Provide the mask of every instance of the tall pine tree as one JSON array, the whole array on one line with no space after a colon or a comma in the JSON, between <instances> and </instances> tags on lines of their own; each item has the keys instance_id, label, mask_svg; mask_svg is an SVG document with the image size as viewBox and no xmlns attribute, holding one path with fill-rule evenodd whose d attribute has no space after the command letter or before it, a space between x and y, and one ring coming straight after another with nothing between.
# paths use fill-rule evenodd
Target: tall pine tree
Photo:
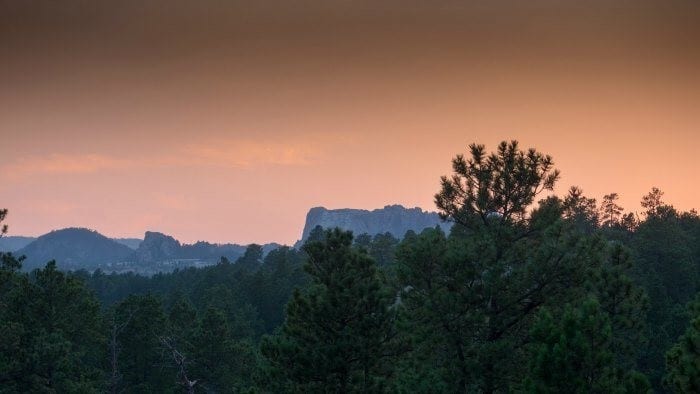
<instances>
[{"instance_id":1,"label":"tall pine tree","mask_svg":"<svg viewBox=\"0 0 700 394\"><path fill-rule=\"evenodd\" d=\"M386 285L385 280L375 263L365 252L352 247L352 234L335 229L326 231L321 240L308 243L303 247L309 258L305 268L311 277L311 284L305 289L296 291L287 307L286 320L279 335L263 339L261 350L270 365L268 385L274 391L299 392L375 392L384 390L389 386L396 357L403 348L395 324L396 314L395 298Z\"/></svg>"}]
</instances>

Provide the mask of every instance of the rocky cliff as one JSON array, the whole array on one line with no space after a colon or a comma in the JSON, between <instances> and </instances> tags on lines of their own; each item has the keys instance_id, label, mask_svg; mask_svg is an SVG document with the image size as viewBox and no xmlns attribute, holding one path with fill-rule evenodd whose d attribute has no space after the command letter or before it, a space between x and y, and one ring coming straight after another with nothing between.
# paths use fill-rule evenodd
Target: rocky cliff
<instances>
[{"instance_id":1,"label":"rocky cliff","mask_svg":"<svg viewBox=\"0 0 700 394\"><path fill-rule=\"evenodd\" d=\"M134 253L131 259L137 262L149 262L169 260L179 257L181 253L181 246L180 242L170 236L157 232L149 231L145 233L144 239Z\"/></svg>"},{"instance_id":2,"label":"rocky cliff","mask_svg":"<svg viewBox=\"0 0 700 394\"><path fill-rule=\"evenodd\" d=\"M317 226L325 228L332 228L336 227L352 231L355 235L366 233L371 235L388 232L398 238L402 238L408 230L419 232L426 228L440 226L444 231L448 231L452 224L443 222L435 212L427 212L419 208L406 208L400 205L388 205L381 209L370 210L350 209L336 209L330 210L323 207L317 207L310 209L306 216L306 220L302 235L302 242L306 240L310 232Z\"/></svg>"},{"instance_id":3,"label":"rocky cliff","mask_svg":"<svg viewBox=\"0 0 700 394\"><path fill-rule=\"evenodd\" d=\"M149 263L166 261L176 259L200 260L214 263L223 256L231 261L235 261L245 253L247 245L229 244L216 244L200 241L193 244L182 244L173 237L157 232L145 232L144 239L131 257L131 260L140 263ZM266 253L280 246L279 244L272 243L263 245L263 251Z\"/></svg>"}]
</instances>

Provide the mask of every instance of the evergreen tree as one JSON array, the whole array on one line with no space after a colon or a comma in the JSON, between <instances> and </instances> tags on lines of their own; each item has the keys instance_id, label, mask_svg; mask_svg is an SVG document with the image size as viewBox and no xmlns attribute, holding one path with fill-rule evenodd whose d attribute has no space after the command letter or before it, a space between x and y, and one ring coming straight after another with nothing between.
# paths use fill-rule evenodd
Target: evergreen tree
<instances>
[{"instance_id":1,"label":"evergreen tree","mask_svg":"<svg viewBox=\"0 0 700 394\"><path fill-rule=\"evenodd\" d=\"M356 246L364 248L366 250L370 250L372 242L372 236L367 233L363 233L358 235L354 237L354 243Z\"/></svg>"},{"instance_id":2,"label":"evergreen tree","mask_svg":"<svg viewBox=\"0 0 700 394\"><path fill-rule=\"evenodd\" d=\"M689 320L684 306L693 299L697 292L700 278L696 262L697 256L692 252L696 246L694 237L684 228L680 215L670 206L657 207L655 215L647 216L634 233L631 243L636 263L633 269L634 277L645 289L650 298L645 337L650 339L648 346L644 347L640 361L643 369L650 377L655 388L660 390L664 367L664 356L667 351L685 330Z\"/></svg>"},{"instance_id":3,"label":"evergreen tree","mask_svg":"<svg viewBox=\"0 0 700 394\"><path fill-rule=\"evenodd\" d=\"M295 287L305 284L307 280L307 276L303 269L303 253L289 247L280 247L268 253L264 261L264 268L265 276L262 280L262 285L256 306L264 323L265 333L271 333L282 324L284 317L284 307L288 302Z\"/></svg>"},{"instance_id":4,"label":"evergreen tree","mask_svg":"<svg viewBox=\"0 0 700 394\"><path fill-rule=\"evenodd\" d=\"M592 279L592 293L598 300L600 309L607 315L611 327L610 349L615 356L615 366L622 370L630 370L636 368L637 360L640 351L647 343L644 335L646 319L649 306L648 298L643 288L633 282L629 275L632 268L632 260L628 249L614 241L605 253L607 257L599 269L594 271Z\"/></svg>"},{"instance_id":5,"label":"evergreen tree","mask_svg":"<svg viewBox=\"0 0 700 394\"><path fill-rule=\"evenodd\" d=\"M598 210L595 199L585 197L582 190L576 186L572 186L569 190L563 202L563 214L564 218L573 223L580 232L591 233L598 227L599 220Z\"/></svg>"},{"instance_id":6,"label":"evergreen tree","mask_svg":"<svg viewBox=\"0 0 700 394\"><path fill-rule=\"evenodd\" d=\"M307 236L306 243L307 243L315 241L321 241L325 238L326 234L326 232L322 226L318 225L316 225L309 233L308 238Z\"/></svg>"},{"instance_id":7,"label":"evergreen tree","mask_svg":"<svg viewBox=\"0 0 700 394\"><path fill-rule=\"evenodd\" d=\"M379 267L388 267L392 265L394 261L396 248L399 242L391 233L387 232L382 234L376 234L372 239L369 249L369 254L375 261Z\"/></svg>"},{"instance_id":8,"label":"evergreen tree","mask_svg":"<svg viewBox=\"0 0 700 394\"><path fill-rule=\"evenodd\" d=\"M453 159L452 165L454 173L452 177L442 176L441 181L441 191L435 195L435 202L442 219L451 220L468 228L479 224L502 223L519 224L527 221L527 210L539 193L545 190L552 190L559 177L559 171L553 168L553 159L548 155L544 155L533 149L521 152L517 141L499 143L497 151L487 156L484 145L470 144L471 157L466 159L460 154Z\"/></svg>"},{"instance_id":9,"label":"evergreen tree","mask_svg":"<svg viewBox=\"0 0 700 394\"><path fill-rule=\"evenodd\" d=\"M99 305L79 280L57 271L55 263L50 261L44 269L34 271L32 281L28 275L17 272L20 262L10 254L3 254L3 265L0 269L0 348L0 388L9 392L88 392L100 390L103 382L101 370L104 341Z\"/></svg>"},{"instance_id":10,"label":"evergreen tree","mask_svg":"<svg viewBox=\"0 0 700 394\"><path fill-rule=\"evenodd\" d=\"M600 243L588 240L561 220L563 209L561 201L555 198L544 199L534 211L530 208L539 192L553 188L559 174L553 167L553 159L534 150L520 151L516 142L500 143L497 152L487 156L482 145L471 145L471 159L458 156L453 161L454 176L442 178L442 190L435 197L442 218L456 222L448 239L437 231L425 232L418 237L418 242L408 238L399 251L399 279L406 290L402 297L415 325L423 328L418 332L432 333L428 343L435 344L436 358L426 364L439 368L437 372L428 374L442 376L448 384L448 391L458 392L477 391L488 393L507 390L524 372L523 367L526 355L521 351L529 325L535 313L546 304L561 304L581 294L588 271L600 264Z\"/></svg>"},{"instance_id":11,"label":"evergreen tree","mask_svg":"<svg viewBox=\"0 0 700 394\"><path fill-rule=\"evenodd\" d=\"M263 261L263 253L262 246L255 244L250 244L246 249L244 255L239 258L236 262L236 266L238 269L250 271L255 271L259 269Z\"/></svg>"},{"instance_id":12,"label":"evergreen tree","mask_svg":"<svg viewBox=\"0 0 700 394\"><path fill-rule=\"evenodd\" d=\"M624 209L615 203L619 198L618 193L611 193L604 196L601 205L600 209L601 211L602 225L609 228L619 224L621 215Z\"/></svg>"},{"instance_id":13,"label":"evergreen tree","mask_svg":"<svg viewBox=\"0 0 700 394\"><path fill-rule=\"evenodd\" d=\"M8 211L7 209L0 209L0 223L2 223L5 219L7 215ZM0 225L0 237L1 237L6 234L8 229L8 225L7 224L4 224Z\"/></svg>"},{"instance_id":14,"label":"evergreen tree","mask_svg":"<svg viewBox=\"0 0 700 394\"><path fill-rule=\"evenodd\" d=\"M691 393L700 392L700 296L689 305L689 311L692 317L689 327L679 340L666 354L666 364L667 374L665 378L666 386L677 393Z\"/></svg>"},{"instance_id":15,"label":"evergreen tree","mask_svg":"<svg viewBox=\"0 0 700 394\"><path fill-rule=\"evenodd\" d=\"M208 392L217 392L230 391L239 392L252 385L252 378L255 361L253 350L248 341L233 341L227 319L223 311L212 308L208 308L201 320L193 339L193 349L191 353L192 362L191 375L198 379L198 384Z\"/></svg>"},{"instance_id":16,"label":"evergreen tree","mask_svg":"<svg viewBox=\"0 0 700 394\"><path fill-rule=\"evenodd\" d=\"M662 200L663 192L659 189L657 187L653 187L651 191L647 195L643 196L641 202L641 206L646 210L644 213L647 217L656 215L659 207L665 205Z\"/></svg>"},{"instance_id":17,"label":"evergreen tree","mask_svg":"<svg viewBox=\"0 0 700 394\"><path fill-rule=\"evenodd\" d=\"M177 372L172 366L168 349L164 348L161 338L168 333L167 321L160 300L152 295L140 296L131 295L116 306L116 322L129 322L120 332L117 338L120 347L119 358L120 372L123 377L120 389L135 393L146 393L168 391L172 391L178 381Z\"/></svg>"},{"instance_id":18,"label":"evergreen tree","mask_svg":"<svg viewBox=\"0 0 700 394\"><path fill-rule=\"evenodd\" d=\"M650 391L650 386L637 373L627 374L621 373L615 368L612 327L608 316L600 307L595 299L588 299L577 308L569 306L565 308L561 317L557 318L546 310L540 312L531 330L531 355L528 376L525 381L525 387L529 393L642 393Z\"/></svg>"},{"instance_id":19,"label":"evergreen tree","mask_svg":"<svg viewBox=\"0 0 700 394\"><path fill-rule=\"evenodd\" d=\"M174 336L187 340L191 337L197 323L197 311L188 299L181 295L170 309L168 318L169 322L169 326Z\"/></svg>"},{"instance_id":20,"label":"evergreen tree","mask_svg":"<svg viewBox=\"0 0 700 394\"><path fill-rule=\"evenodd\" d=\"M325 232L324 240L308 242L303 248L309 256L306 268L313 282L303 291L297 290L287 307L287 317L280 334L262 339L261 350L270 367L267 384L274 391L297 392L376 392L388 389L396 357L402 349L395 326L396 312L394 296L389 292L384 279L372 259L363 252L352 247L352 234L335 229Z\"/></svg>"}]
</instances>

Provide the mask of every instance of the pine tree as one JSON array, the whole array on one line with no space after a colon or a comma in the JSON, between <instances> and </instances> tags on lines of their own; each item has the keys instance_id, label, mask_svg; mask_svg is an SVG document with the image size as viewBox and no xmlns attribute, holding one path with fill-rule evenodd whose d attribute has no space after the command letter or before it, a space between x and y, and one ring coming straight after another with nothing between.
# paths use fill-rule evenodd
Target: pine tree
<instances>
[{"instance_id":1,"label":"pine tree","mask_svg":"<svg viewBox=\"0 0 700 394\"><path fill-rule=\"evenodd\" d=\"M393 264L395 256L395 251L399 241L391 233L387 232L383 234L376 234L372 239L369 250L369 254L375 261L379 267L388 267Z\"/></svg>"},{"instance_id":2,"label":"pine tree","mask_svg":"<svg viewBox=\"0 0 700 394\"><path fill-rule=\"evenodd\" d=\"M255 244L250 244L246 249L244 255L237 259L236 263L236 267L241 270L246 270L252 272L257 271L260 267L263 261L263 253L262 246Z\"/></svg>"},{"instance_id":3,"label":"pine tree","mask_svg":"<svg viewBox=\"0 0 700 394\"><path fill-rule=\"evenodd\" d=\"M646 340L644 336L646 318L649 307L649 303L647 295L643 288L633 282L629 275L632 268L632 261L629 250L619 243L611 243L605 253L606 257L600 268L595 271L591 281L593 294L599 302L601 310L606 313L610 321L611 332L610 349L616 357L615 365L621 369L626 370L635 369L640 350L644 347Z\"/></svg>"},{"instance_id":4,"label":"pine tree","mask_svg":"<svg viewBox=\"0 0 700 394\"><path fill-rule=\"evenodd\" d=\"M186 340L190 339L197 323L197 311L189 300L185 296L180 296L170 309L168 318L169 322L169 326L174 336Z\"/></svg>"},{"instance_id":5,"label":"pine tree","mask_svg":"<svg viewBox=\"0 0 700 394\"><path fill-rule=\"evenodd\" d=\"M454 173L452 177L442 176L441 181L441 191L435 195L435 202L441 217L470 228L476 224L503 223L520 224L527 220L527 210L539 193L545 190L552 190L559 177L559 171L553 168L552 158L533 149L521 151L517 141L506 142L502 141L495 152L487 156L484 145L470 144L471 157L466 159L460 154L453 159L452 165Z\"/></svg>"},{"instance_id":6,"label":"pine tree","mask_svg":"<svg viewBox=\"0 0 700 394\"><path fill-rule=\"evenodd\" d=\"M306 269L312 279L310 286L303 290L297 290L287 307L286 320L279 335L264 338L260 348L270 366L268 386L276 384L272 391L303 392L375 392L387 389L396 357L402 349L395 325L396 313L395 300L373 260L364 253L352 247L352 234L335 229L326 231L323 240L309 242L303 248L309 256Z\"/></svg>"},{"instance_id":7,"label":"pine tree","mask_svg":"<svg viewBox=\"0 0 700 394\"><path fill-rule=\"evenodd\" d=\"M177 381L177 371L173 368L168 349L164 348L161 338L168 334L167 321L160 300L152 295L140 296L131 295L117 305L115 312L117 322L128 322L117 337L120 348L119 357L120 372L122 377L120 390L137 393L148 393L174 387Z\"/></svg>"},{"instance_id":8,"label":"pine tree","mask_svg":"<svg viewBox=\"0 0 700 394\"><path fill-rule=\"evenodd\" d=\"M598 226L600 218L599 219L598 210L595 199L585 197L582 190L576 186L572 186L569 190L567 195L564 200L563 205L563 214L564 218L570 221L576 226L578 230L587 233L593 232Z\"/></svg>"},{"instance_id":9,"label":"pine tree","mask_svg":"<svg viewBox=\"0 0 700 394\"><path fill-rule=\"evenodd\" d=\"M619 198L618 193L611 193L604 196L600 207L602 220L602 225L609 228L619 224L620 220L620 216L624 210L616 202Z\"/></svg>"},{"instance_id":10,"label":"pine tree","mask_svg":"<svg viewBox=\"0 0 700 394\"><path fill-rule=\"evenodd\" d=\"M237 341L232 338L231 333L227 319L223 311L213 308L208 308L202 318L193 339L193 349L191 353L192 364L191 371L192 376L198 379L198 384L209 392L217 392L230 391L239 392L252 384L252 378L255 361L253 349L248 341Z\"/></svg>"},{"instance_id":11,"label":"pine tree","mask_svg":"<svg viewBox=\"0 0 700 394\"><path fill-rule=\"evenodd\" d=\"M635 232L631 243L635 258L634 277L646 290L649 296L649 310L646 327L646 335L650 340L648 346L644 347L641 360L644 370L650 377L655 388L660 389L663 375L665 354L684 332L688 324L689 320L684 306L690 302L696 294L700 283L700 275L693 250L697 247L693 236L683 226L679 215L672 207L662 206L657 208L656 214L648 217L639 226Z\"/></svg>"},{"instance_id":12,"label":"pine tree","mask_svg":"<svg viewBox=\"0 0 700 394\"><path fill-rule=\"evenodd\" d=\"M678 341L666 354L666 366L667 374L665 378L665 383L667 387L678 393L691 393L700 392L700 296L689 305L689 309L692 319L688 328Z\"/></svg>"},{"instance_id":13,"label":"pine tree","mask_svg":"<svg viewBox=\"0 0 700 394\"><path fill-rule=\"evenodd\" d=\"M78 279L57 271L55 262L49 262L44 269L34 271L31 281L28 275L17 272L20 262L9 254L3 254L3 264L0 271L0 390L11 392L88 392L100 390L103 382L100 368L104 343L102 320L99 311L99 304Z\"/></svg>"},{"instance_id":14,"label":"pine tree","mask_svg":"<svg viewBox=\"0 0 700 394\"><path fill-rule=\"evenodd\" d=\"M529 393L644 393L650 390L648 383L636 373L624 374L615 368L615 356L612 350L613 342L612 326L608 316L595 299L588 299L576 308L569 306L565 308L561 317L556 317L546 309L540 312L531 330L531 354L529 370L524 386Z\"/></svg>"},{"instance_id":15,"label":"pine tree","mask_svg":"<svg viewBox=\"0 0 700 394\"><path fill-rule=\"evenodd\" d=\"M600 244L587 239L561 220L564 208L557 198L544 199L533 211L534 198L544 190L551 190L559 176L551 158L532 149L520 151L517 142L502 142L495 153L487 155L482 145L471 145L471 159L458 156L453 160L454 176L442 178L442 188L435 198L441 216L456 223L447 239L438 231L428 231L403 243L398 252L399 280L405 290L402 299L418 332L426 333L428 338L420 338L436 351L436 358L424 364L435 368L435 372L421 371L429 375L442 377L447 384L447 391L459 392L476 391L487 393L508 390L513 381L518 380L524 372L525 353L521 352L531 319L541 307L548 304L560 304L581 294L588 271L600 263Z\"/></svg>"},{"instance_id":16,"label":"pine tree","mask_svg":"<svg viewBox=\"0 0 700 394\"><path fill-rule=\"evenodd\" d=\"M663 192L659 189L657 187L653 187L649 193L642 197L641 206L646 209L645 213L644 213L647 217L656 215L658 210L661 206L665 205L662 200Z\"/></svg>"}]
</instances>

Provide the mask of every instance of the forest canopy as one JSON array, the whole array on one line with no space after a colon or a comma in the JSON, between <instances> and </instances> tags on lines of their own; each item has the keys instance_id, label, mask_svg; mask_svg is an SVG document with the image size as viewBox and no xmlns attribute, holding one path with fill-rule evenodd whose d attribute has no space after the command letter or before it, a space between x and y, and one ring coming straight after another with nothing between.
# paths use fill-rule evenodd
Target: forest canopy
<instances>
[{"instance_id":1,"label":"forest canopy","mask_svg":"<svg viewBox=\"0 0 700 394\"><path fill-rule=\"evenodd\" d=\"M404 234L355 234L339 229L315 229L301 249L279 247L264 256L259 246L253 245L236 262L224 258L211 267L185 269L149 277L93 271L60 272L53 261L29 273L21 271L23 257L0 253L0 392L191 392L247 392L280 393L335 392L587 393L694 392L700 391L700 218L696 211L680 212L664 201L664 193L655 187L640 199L641 215L625 211L613 190L599 202L574 185L564 196L553 195L559 176L552 157L533 149L522 150L517 141L504 141L490 154L483 145L471 144L467 153L452 159L453 174L442 177L434 201L442 219L455 223L448 234L438 227ZM1 235L6 233L6 210L0 210Z\"/></svg>"}]
</instances>

